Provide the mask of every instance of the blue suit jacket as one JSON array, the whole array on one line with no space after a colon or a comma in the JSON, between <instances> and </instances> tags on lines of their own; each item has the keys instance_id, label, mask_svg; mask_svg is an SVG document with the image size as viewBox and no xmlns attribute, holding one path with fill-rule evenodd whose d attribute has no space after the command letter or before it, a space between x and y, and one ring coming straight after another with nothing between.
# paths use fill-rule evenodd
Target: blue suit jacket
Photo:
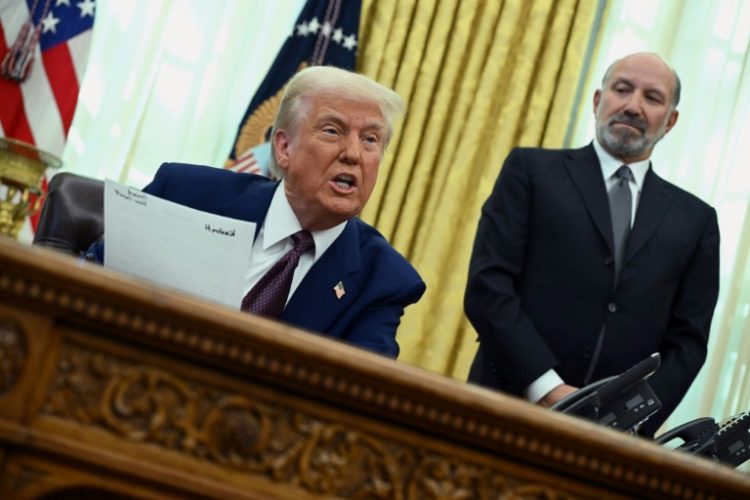
<instances>
[{"instance_id":1,"label":"blue suit jacket","mask_svg":"<svg viewBox=\"0 0 750 500\"><path fill-rule=\"evenodd\" d=\"M399 350L395 336L404 308L420 299L426 287L416 270L391 246L377 230L358 219L350 219L343 232L311 268L291 297L279 319L299 327L328 335L393 357L397 357ZM144 192L203 211L257 223L258 230L265 218L278 183L256 175L240 174L216 168L183 164L163 164ZM91 249L96 261L103 262L103 244ZM334 285L343 282L346 293L338 300L334 291Z\"/></svg>"}]
</instances>

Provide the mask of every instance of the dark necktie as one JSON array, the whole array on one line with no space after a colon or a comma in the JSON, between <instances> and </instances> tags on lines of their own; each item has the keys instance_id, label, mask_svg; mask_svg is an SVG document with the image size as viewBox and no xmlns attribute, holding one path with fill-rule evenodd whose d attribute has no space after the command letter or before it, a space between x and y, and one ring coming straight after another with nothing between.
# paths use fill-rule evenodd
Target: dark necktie
<instances>
[{"instance_id":1,"label":"dark necktie","mask_svg":"<svg viewBox=\"0 0 750 500\"><path fill-rule=\"evenodd\" d=\"M314 248L314 241L312 235L307 230L301 230L291 236L295 246L279 260L256 284L243 299L241 305L241 310L259 315L271 317L279 317L286 304L295 270L302 254L307 251Z\"/></svg>"},{"instance_id":2,"label":"dark necktie","mask_svg":"<svg viewBox=\"0 0 750 500\"><path fill-rule=\"evenodd\" d=\"M631 228L632 206L632 196L629 185L629 181L635 181L631 170L626 164L619 168L615 174L616 181L609 191L609 203L612 222L614 241L615 283L622 269L625 254L627 239Z\"/></svg>"},{"instance_id":3,"label":"dark necktie","mask_svg":"<svg viewBox=\"0 0 750 500\"><path fill-rule=\"evenodd\" d=\"M631 170L627 165L622 165L615 173L616 182L610 189L608 195L614 240L615 286L616 286L623 264L628 236L631 228L632 206L632 195L630 190L629 181L635 181ZM584 385L590 384L599 358L606 329L606 320L602 327L586 374L583 381Z\"/></svg>"}]
</instances>

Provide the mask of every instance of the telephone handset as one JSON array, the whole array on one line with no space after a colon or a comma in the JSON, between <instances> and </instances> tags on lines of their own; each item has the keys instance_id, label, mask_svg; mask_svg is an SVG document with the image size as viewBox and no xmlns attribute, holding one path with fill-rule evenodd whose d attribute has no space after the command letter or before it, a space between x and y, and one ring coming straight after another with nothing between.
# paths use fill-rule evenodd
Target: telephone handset
<instances>
[{"instance_id":1,"label":"telephone handset","mask_svg":"<svg viewBox=\"0 0 750 500\"><path fill-rule=\"evenodd\" d=\"M711 439L711 437L719 431L719 426L712 417L704 417L683 424L657 437L654 441L658 444L664 445L676 439L681 439L684 443L675 449L683 451L693 453L700 447Z\"/></svg>"},{"instance_id":2,"label":"telephone handset","mask_svg":"<svg viewBox=\"0 0 750 500\"><path fill-rule=\"evenodd\" d=\"M697 419L677 427L656 438L656 443L665 444L677 438L682 440L683 444L675 449L711 458L735 467L740 465L750 458L750 411L746 411L729 418L719 425L710 417Z\"/></svg>"},{"instance_id":3,"label":"telephone handset","mask_svg":"<svg viewBox=\"0 0 750 500\"><path fill-rule=\"evenodd\" d=\"M633 430L662 407L661 403L646 380L660 365L660 355L655 353L618 376L608 377L592 383L572 393L555 404L551 409L593 420L602 425L626 431Z\"/></svg>"}]
</instances>

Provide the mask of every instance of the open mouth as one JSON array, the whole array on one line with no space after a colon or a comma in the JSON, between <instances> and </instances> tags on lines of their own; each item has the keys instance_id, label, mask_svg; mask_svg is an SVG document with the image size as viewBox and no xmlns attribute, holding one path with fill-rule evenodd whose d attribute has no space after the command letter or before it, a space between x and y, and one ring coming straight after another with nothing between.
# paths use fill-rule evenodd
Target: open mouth
<instances>
[{"instance_id":1,"label":"open mouth","mask_svg":"<svg viewBox=\"0 0 750 500\"><path fill-rule=\"evenodd\" d=\"M332 181L336 188L342 191L349 191L353 190L356 186L356 180L354 176L346 174L340 174L335 177Z\"/></svg>"}]
</instances>

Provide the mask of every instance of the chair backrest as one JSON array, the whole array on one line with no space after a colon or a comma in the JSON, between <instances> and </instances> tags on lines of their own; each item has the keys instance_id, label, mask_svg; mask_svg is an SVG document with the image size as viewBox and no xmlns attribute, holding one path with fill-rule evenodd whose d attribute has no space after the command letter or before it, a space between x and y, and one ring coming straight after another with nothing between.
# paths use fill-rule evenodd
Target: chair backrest
<instances>
[{"instance_id":1,"label":"chair backrest","mask_svg":"<svg viewBox=\"0 0 750 500\"><path fill-rule=\"evenodd\" d=\"M86 251L90 245L103 236L103 201L104 185L103 181L85 177L66 172L55 175L49 185L48 195L43 207L33 243L53 248L76 255Z\"/></svg>"}]
</instances>

